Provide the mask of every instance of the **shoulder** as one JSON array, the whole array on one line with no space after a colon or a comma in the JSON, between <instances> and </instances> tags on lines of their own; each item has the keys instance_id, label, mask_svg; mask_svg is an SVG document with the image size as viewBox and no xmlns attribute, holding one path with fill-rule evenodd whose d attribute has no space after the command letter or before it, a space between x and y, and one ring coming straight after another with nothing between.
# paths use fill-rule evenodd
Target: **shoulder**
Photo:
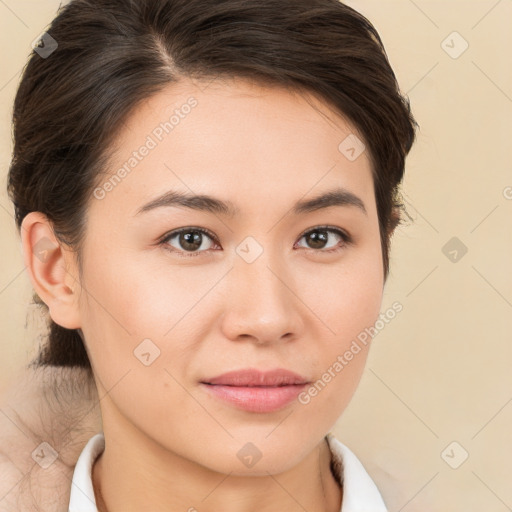
<instances>
[{"instance_id":1,"label":"shoulder","mask_svg":"<svg viewBox=\"0 0 512 512\"><path fill-rule=\"evenodd\" d=\"M43 510L67 511L70 490L69 485L77 459L90 437L102 427L97 396L89 384L87 372L71 368L65 369L48 367L36 369L28 369L18 377L0 399L0 496L5 498L0 501L0 512Z\"/></svg>"},{"instance_id":2,"label":"shoulder","mask_svg":"<svg viewBox=\"0 0 512 512\"><path fill-rule=\"evenodd\" d=\"M51 510L57 512L67 512L67 505L69 501L69 483L73 470L59 461L54 462L48 469L35 464L28 468L23 463L21 468L3 452L0 456L0 494L2 498L0 502L0 512L40 512L44 510Z\"/></svg>"}]
</instances>

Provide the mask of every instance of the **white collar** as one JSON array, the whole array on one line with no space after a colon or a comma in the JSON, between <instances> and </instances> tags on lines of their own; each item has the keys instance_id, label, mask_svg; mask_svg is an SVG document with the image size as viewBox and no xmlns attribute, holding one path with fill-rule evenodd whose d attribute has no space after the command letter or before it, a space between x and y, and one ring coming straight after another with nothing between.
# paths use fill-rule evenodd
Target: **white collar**
<instances>
[{"instance_id":1,"label":"white collar","mask_svg":"<svg viewBox=\"0 0 512 512\"><path fill-rule=\"evenodd\" d=\"M338 482L343 485L343 500L340 512L388 512L377 487L360 462L351 450L334 437L332 433L326 435L332 455L333 469ZM97 512L96 504L91 475L94 462L104 450L105 444L103 433L101 432L92 437L87 443L79 457L73 473L69 507L69 512Z\"/></svg>"},{"instance_id":2,"label":"white collar","mask_svg":"<svg viewBox=\"0 0 512 512\"><path fill-rule=\"evenodd\" d=\"M100 432L89 439L78 459L73 473L69 506L69 512L97 512L95 496L92 481L92 467L95 461L104 450L105 446L105 442L103 432Z\"/></svg>"},{"instance_id":3,"label":"white collar","mask_svg":"<svg viewBox=\"0 0 512 512\"><path fill-rule=\"evenodd\" d=\"M330 431L326 436L332 453L334 468L338 480L343 486L343 493L342 506L340 512L387 512L387 509L375 484L367 472L362 464L351 450L337 439Z\"/></svg>"}]
</instances>

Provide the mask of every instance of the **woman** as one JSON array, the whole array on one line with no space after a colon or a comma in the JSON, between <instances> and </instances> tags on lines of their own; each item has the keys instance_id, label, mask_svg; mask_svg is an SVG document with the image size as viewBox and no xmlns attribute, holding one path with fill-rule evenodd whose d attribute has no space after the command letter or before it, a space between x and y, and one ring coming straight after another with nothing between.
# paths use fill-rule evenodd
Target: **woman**
<instances>
[{"instance_id":1,"label":"woman","mask_svg":"<svg viewBox=\"0 0 512 512\"><path fill-rule=\"evenodd\" d=\"M404 160L413 143L415 123L406 99L401 95L378 34L364 17L336 0L265 0L255 3L244 0L71 0L53 21L27 66L14 103L15 145L8 186L23 244L25 261L38 302L49 309L49 339L37 362L41 366L84 367L97 388L103 429L89 439L77 462L70 487L69 511L196 510L386 511L379 491L353 453L329 432L349 402L361 377L370 343L357 343L361 333L377 320L388 269L389 241L400 216L398 188L404 173ZM38 454L43 461L56 458L49 445Z\"/></svg>"}]
</instances>

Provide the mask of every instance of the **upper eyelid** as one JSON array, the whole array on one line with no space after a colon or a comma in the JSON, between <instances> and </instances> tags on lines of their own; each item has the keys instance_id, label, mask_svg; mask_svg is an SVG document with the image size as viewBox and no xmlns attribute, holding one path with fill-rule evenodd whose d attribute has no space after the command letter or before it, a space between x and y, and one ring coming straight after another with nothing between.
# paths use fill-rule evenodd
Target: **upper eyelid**
<instances>
[{"instance_id":1,"label":"upper eyelid","mask_svg":"<svg viewBox=\"0 0 512 512\"><path fill-rule=\"evenodd\" d=\"M339 227L327 225L319 225L314 227L313 227L306 230L301 233L300 238L307 234L308 233L317 230L322 230L340 232L346 236L346 237L351 238L350 234L344 229Z\"/></svg>"},{"instance_id":2,"label":"upper eyelid","mask_svg":"<svg viewBox=\"0 0 512 512\"><path fill-rule=\"evenodd\" d=\"M164 235L160 238L160 241L164 241L183 232L194 231L198 231L209 236L211 238L216 241L218 241L218 237L212 232L211 232L205 228L201 228L193 226L189 226L191 227L180 228L169 232Z\"/></svg>"}]
</instances>

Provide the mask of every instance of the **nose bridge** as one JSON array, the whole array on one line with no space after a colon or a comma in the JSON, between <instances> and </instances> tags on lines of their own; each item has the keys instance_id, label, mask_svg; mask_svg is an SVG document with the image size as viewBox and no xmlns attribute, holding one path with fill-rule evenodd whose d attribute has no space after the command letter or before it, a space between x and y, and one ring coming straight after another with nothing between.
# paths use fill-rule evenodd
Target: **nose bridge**
<instances>
[{"instance_id":1,"label":"nose bridge","mask_svg":"<svg viewBox=\"0 0 512 512\"><path fill-rule=\"evenodd\" d=\"M296 307L298 302L294 297L293 286L290 282L292 278L279 251L264 247L253 240L246 240L238 246L233 268L230 275L231 282L229 288L228 302L226 306L225 327L232 337L243 335L252 335L260 341L269 340L276 340L289 333L296 334L299 324L299 312Z\"/></svg>"},{"instance_id":2,"label":"nose bridge","mask_svg":"<svg viewBox=\"0 0 512 512\"><path fill-rule=\"evenodd\" d=\"M279 303L289 300L289 292L283 283L287 278L287 272L282 260L283 255L272 249L270 245L266 242L265 247L254 239L248 239L237 246L237 256L234 263L233 276L243 289L244 298L251 302L255 302L254 306L275 303Z\"/></svg>"}]
</instances>

